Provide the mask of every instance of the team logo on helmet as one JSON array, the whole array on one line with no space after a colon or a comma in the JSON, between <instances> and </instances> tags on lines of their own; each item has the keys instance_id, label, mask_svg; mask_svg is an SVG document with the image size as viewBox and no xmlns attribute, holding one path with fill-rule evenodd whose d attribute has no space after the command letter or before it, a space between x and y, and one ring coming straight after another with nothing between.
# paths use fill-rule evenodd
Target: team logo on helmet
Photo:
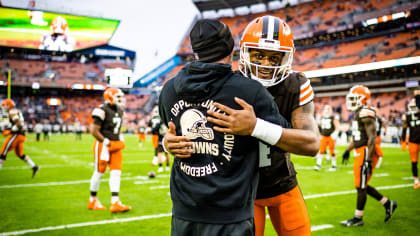
<instances>
[{"instance_id":1,"label":"team logo on helmet","mask_svg":"<svg viewBox=\"0 0 420 236\"><path fill-rule=\"evenodd\" d=\"M368 88L364 86L360 85L354 85L350 90L346 97L346 105L349 110L354 111L363 106L367 104L367 102L370 98L371 94Z\"/></svg>"},{"instance_id":2,"label":"team logo on helmet","mask_svg":"<svg viewBox=\"0 0 420 236\"><path fill-rule=\"evenodd\" d=\"M116 88L109 88L105 90L104 94L104 98L105 102L110 104L112 105L116 105L120 107L126 106L125 105L126 101L124 97L124 94L120 89Z\"/></svg>"},{"instance_id":3,"label":"team logo on helmet","mask_svg":"<svg viewBox=\"0 0 420 236\"><path fill-rule=\"evenodd\" d=\"M206 140L213 140L214 138L214 134L212 129L207 127L206 126L207 121L205 116L198 110L194 109L189 109L183 113L180 119L180 123L181 127L182 135L188 137L192 139L200 138L200 137Z\"/></svg>"},{"instance_id":4,"label":"team logo on helmet","mask_svg":"<svg viewBox=\"0 0 420 236\"><path fill-rule=\"evenodd\" d=\"M410 100L407 106L408 107L408 111L412 113L416 113L418 112L418 108L416 104L416 100L414 98Z\"/></svg>"},{"instance_id":5,"label":"team logo on helmet","mask_svg":"<svg viewBox=\"0 0 420 236\"><path fill-rule=\"evenodd\" d=\"M15 107L15 102L14 104L13 100L9 99L6 99L2 101L1 106L2 110L5 112L7 112Z\"/></svg>"}]
</instances>

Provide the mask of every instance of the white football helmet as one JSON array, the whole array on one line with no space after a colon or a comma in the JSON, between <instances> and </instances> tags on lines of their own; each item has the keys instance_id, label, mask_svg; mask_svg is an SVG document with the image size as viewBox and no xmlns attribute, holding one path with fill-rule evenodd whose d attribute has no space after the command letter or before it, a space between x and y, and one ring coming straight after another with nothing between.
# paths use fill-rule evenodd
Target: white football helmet
<instances>
[{"instance_id":1,"label":"white football helmet","mask_svg":"<svg viewBox=\"0 0 420 236\"><path fill-rule=\"evenodd\" d=\"M328 117L332 115L333 111L332 113L332 107L329 105L325 105L323 111L323 115L324 117Z\"/></svg>"},{"instance_id":2,"label":"white football helmet","mask_svg":"<svg viewBox=\"0 0 420 236\"><path fill-rule=\"evenodd\" d=\"M214 134L212 129L207 127L206 126L207 121L205 116L198 110L194 109L189 109L182 114L180 121L182 135L188 137L192 139L195 139L200 137L206 140L213 140L214 138Z\"/></svg>"},{"instance_id":3,"label":"white football helmet","mask_svg":"<svg viewBox=\"0 0 420 236\"><path fill-rule=\"evenodd\" d=\"M412 113L416 113L418 112L418 108L416 104L416 100L414 98L410 100L407 106L408 107L408 111Z\"/></svg>"}]
</instances>

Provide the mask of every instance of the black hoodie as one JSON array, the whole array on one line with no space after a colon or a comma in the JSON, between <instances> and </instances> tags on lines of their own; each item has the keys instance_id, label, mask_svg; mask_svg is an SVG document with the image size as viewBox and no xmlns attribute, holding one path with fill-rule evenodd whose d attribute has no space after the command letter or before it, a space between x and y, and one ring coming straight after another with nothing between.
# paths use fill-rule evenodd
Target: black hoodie
<instances>
[{"instance_id":1,"label":"black hoodie","mask_svg":"<svg viewBox=\"0 0 420 236\"><path fill-rule=\"evenodd\" d=\"M164 85L159 98L159 110L162 120L166 124L170 121L175 122L177 135L184 135L191 138L195 152L190 158L175 158L170 179L170 190L173 203L173 216L189 221L206 223L227 224L242 221L253 217L253 204L255 197L258 180L258 163L259 141L251 136L238 136L216 132L212 129L213 124L206 121L206 110L215 109L212 102L218 102L234 109L243 109L234 101L234 97L240 97L253 106L256 116L270 122L288 126L287 121L280 115L273 98L265 88L258 82L234 73L230 65L217 63L192 62L185 65L181 71Z\"/></svg>"}]
</instances>

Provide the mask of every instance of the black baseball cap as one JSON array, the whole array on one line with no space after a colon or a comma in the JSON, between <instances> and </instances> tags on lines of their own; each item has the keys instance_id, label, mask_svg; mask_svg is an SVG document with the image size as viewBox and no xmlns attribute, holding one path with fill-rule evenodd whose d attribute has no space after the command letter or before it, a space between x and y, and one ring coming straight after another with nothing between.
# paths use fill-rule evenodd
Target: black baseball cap
<instances>
[{"instance_id":1,"label":"black baseball cap","mask_svg":"<svg viewBox=\"0 0 420 236\"><path fill-rule=\"evenodd\" d=\"M229 55L233 50L234 45L234 41L230 30L228 26L221 22L216 20L207 19L197 20L190 33L191 46L193 50L199 57L199 61L206 62L212 62L217 61Z\"/></svg>"}]
</instances>

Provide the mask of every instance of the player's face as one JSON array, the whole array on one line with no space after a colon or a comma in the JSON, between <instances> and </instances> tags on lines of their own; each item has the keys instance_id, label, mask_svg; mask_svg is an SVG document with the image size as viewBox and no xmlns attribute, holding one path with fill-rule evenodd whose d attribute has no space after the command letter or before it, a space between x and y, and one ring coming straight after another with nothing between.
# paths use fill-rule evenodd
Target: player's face
<instances>
[{"instance_id":1,"label":"player's face","mask_svg":"<svg viewBox=\"0 0 420 236\"><path fill-rule=\"evenodd\" d=\"M253 49L251 48L249 52L250 60L252 63L264 66L277 66L281 65L282 59L283 61L284 53L282 52L274 51L258 49ZM274 68L269 68L259 67L257 71L256 65L255 67L251 65L251 69L253 74L262 79L271 79L273 78L273 74L275 70Z\"/></svg>"}]
</instances>

